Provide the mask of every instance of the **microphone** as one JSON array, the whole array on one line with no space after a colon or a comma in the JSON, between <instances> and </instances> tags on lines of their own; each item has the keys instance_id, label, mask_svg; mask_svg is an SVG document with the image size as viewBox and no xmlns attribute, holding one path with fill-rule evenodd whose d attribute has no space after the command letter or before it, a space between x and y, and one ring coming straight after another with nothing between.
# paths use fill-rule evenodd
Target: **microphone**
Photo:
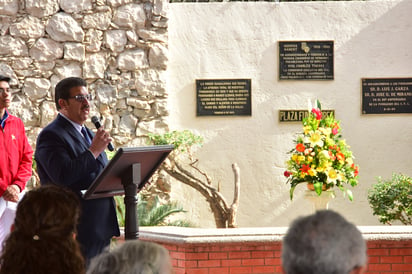
<instances>
[{"instance_id":1,"label":"microphone","mask_svg":"<svg viewBox=\"0 0 412 274\"><path fill-rule=\"evenodd\" d=\"M98 117L94 116L91 119L92 123L95 125L96 129L99 129L101 126L100 122ZM110 151L114 151L114 148L112 144L110 142L107 146L108 150Z\"/></svg>"}]
</instances>

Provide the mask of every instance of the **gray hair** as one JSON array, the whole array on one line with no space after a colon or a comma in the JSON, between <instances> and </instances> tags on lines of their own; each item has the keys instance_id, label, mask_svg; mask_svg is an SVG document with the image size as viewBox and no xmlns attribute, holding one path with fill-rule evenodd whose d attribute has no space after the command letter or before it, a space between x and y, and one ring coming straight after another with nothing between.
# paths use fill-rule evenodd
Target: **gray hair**
<instances>
[{"instance_id":1,"label":"gray hair","mask_svg":"<svg viewBox=\"0 0 412 274\"><path fill-rule=\"evenodd\" d=\"M167 274L172 273L172 269L171 262L168 250L159 244L137 240L129 240L116 247L112 251L103 253L92 259L88 269L87 274Z\"/></svg>"},{"instance_id":2,"label":"gray hair","mask_svg":"<svg viewBox=\"0 0 412 274\"><path fill-rule=\"evenodd\" d=\"M354 268L365 266L367 262L367 254L366 243L357 227L347 221L339 214L330 210L321 210L312 215L296 219L290 226L286 235L283 240L282 251L282 265L286 274L349 274Z\"/></svg>"}]
</instances>

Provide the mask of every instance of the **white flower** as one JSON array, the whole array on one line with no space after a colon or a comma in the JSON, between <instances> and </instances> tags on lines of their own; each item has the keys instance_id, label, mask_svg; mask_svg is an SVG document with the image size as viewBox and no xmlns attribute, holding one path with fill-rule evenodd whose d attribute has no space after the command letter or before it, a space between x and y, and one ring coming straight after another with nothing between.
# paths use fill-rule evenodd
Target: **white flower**
<instances>
[{"instance_id":1,"label":"white flower","mask_svg":"<svg viewBox=\"0 0 412 274\"><path fill-rule=\"evenodd\" d=\"M336 184L336 182L338 178L339 177L337 172L333 167L329 167L326 171L327 177L327 182L330 183Z\"/></svg>"},{"instance_id":2,"label":"white flower","mask_svg":"<svg viewBox=\"0 0 412 274\"><path fill-rule=\"evenodd\" d=\"M319 147L323 147L324 142L323 142L321 133L319 131L311 132L309 137L305 137L305 143L310 143L311 148L312 147L319 146Z\"/></svg>"}]
</instances>

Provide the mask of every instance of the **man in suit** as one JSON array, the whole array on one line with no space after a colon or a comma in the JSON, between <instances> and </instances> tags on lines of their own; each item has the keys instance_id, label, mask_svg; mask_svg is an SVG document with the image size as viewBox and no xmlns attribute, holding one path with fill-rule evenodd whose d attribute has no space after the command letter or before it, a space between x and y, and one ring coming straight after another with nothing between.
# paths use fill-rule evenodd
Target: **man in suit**
<instances>
[{"instance_id":1,"label":"man in suit","mask_svg":"<svg viewBox=\"0 0 412 274\"><path fill-rule=\"evenodd\" d=\"M42 130L38 137L35 154L35 159L37 163L37 168L41 184L58 184L69 188L77 194L81 200L81 214L77 231L77 238L80 244L87 263L109 245L112 237L120 235L117 220L114 200L112 197L87 200L81 198L81 192L89 187L108 162L107 157L104 151L111 139L102 126L94 133L83 125L89 117L91 95L88 92L86 83L82 78L70 77L62 80L55 86L55 103L59 114L51 123Z\"/></svg>"}]
</instances>

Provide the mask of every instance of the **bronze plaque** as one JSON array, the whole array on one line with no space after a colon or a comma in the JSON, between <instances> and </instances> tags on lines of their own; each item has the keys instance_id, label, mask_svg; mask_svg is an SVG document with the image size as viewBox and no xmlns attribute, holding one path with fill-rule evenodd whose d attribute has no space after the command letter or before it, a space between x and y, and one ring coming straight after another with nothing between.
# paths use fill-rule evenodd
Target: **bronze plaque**
<instances>
[{"instance_id":1,"label":"bronze plaque","mask_svg":"<svg viewBox=\"0 0 412 274\"><path fill-rule=\"evenodd\" d=\"M279 110L279 122L301 122L304 118L308 117L309 113L308 110ZM335 115L335 111L333 110L322 110L322 115L324 116L331 115L329 114Z\"/></svg>"},{"instance_id":2,"label":"bronze plaque","mask_svg":"<svg viewBox=\"0 0 412 274\"><path fill-rule=\"evenodd\" d=\"M197 116L234 116L239 115L243 116L247 115L251 116L251 79L203 79L199 80L196 80L197 106Z\"/></svg>"},{"instance_id":3,"label":"bronze plaque","mask_svg":"<svg viewBox=\"0 0 412 274\"><path fill-rule=\"evenodd\" d=\"M380 114L403 113L412 113L412 78L362 78L362 114Z\"/></svg>"},{"instance_id":4,"label":"bronze plaque","mask_svg":"<svg viewBox=\"0 0 412 274\"><path fill-rule=\"evenodd\" d=\"M279 41L279 80L334 80L334 41Z\"/></svg>"}]
</instances>

